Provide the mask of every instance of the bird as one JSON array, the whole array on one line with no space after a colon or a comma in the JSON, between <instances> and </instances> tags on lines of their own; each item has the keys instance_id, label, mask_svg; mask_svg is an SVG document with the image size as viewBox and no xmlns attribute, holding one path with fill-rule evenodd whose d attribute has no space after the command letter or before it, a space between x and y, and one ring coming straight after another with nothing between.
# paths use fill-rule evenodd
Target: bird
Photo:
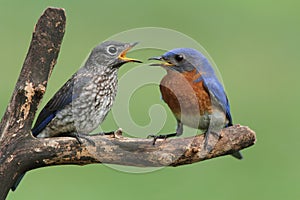
<instances>
[{"instance_id":1,"label":"bird","mask_svg":"<svg viewBox=\"0 0 300 200\"><path fill-rule=\"evenodd\" d=\"M139 60L126 57L126 53L138 43L126 43L114 41L106 41L96 46L93 50L92 50L85 63L54 95L41 111L31 131L33 136L39 138L43 138L63 136L68 136L75 137L80 144L81 142L80 138L85 138L86 135L98 127L103 121L110 110L114 102L116 96L118 79L117 78L118 69L124 64L130 62L142 63ZM25 174L22 174L11 189L14 191ZM112 131L107 134L113 133Z\"/></svg>"},{"instance_id":2,"label":"bird","mask_svg":"<svg viewBox=\"0 0 300 200\"><path fill-rule=\"evenodd\" d=\"M203 151L201 155L204 156L210 152L218 140L220 136L221 129L228 127L233 125L229 102L223 86L218 79L212 66L208 59L203 54L196 50L191 48L177 48L171 50L160 56L150 58L147 60L157 60L161 63L152 63L151 66L160 66L164 68L167 73L162 79L159 86L163 101L167 104L175 117L177 122L176 132L164 135L148 135L154 138L153 142L154 146L157 139L165 139L171 137L183 135L183 125L196 129L202 130L205 135ZM238 151L232 154L235 158L239 159L243 158L241 153Z\"/></svg>"}]
</instances>

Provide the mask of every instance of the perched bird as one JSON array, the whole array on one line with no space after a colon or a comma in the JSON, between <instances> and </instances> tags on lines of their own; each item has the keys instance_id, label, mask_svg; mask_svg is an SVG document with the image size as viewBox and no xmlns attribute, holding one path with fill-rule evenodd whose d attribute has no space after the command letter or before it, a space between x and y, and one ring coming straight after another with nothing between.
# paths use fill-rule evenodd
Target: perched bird
<instances>
[{"instance_id":1,"label":"perched bird","mask_svg":"<svg viewBox=\"0 0 300 200\"><path fill-rule=\"evenodd\" d=\"M107 41L100 44L93 49L84 65L61 87L41 111L32 130L32 134L36 137L40 138L62 136L73 136L80 142L79 136L85 138L84 135L89 133L98 127L102 122L110 110L114 102L117 90L117 73L119 68L124 64L130 62L142 62L138 60L126 57L126 53L138 43L124 43L113 41ZM20 176L20 177L12 188L14 191L24 175Z\"/></svg>"},{"instance_id":2,"label":"perched bird","mask_svg":"<svg viewBox=\"0 0 300 200\"><path fill-rule=\"evenodd\" d=\"M154 145L157 138L166 138L176 136L180 136L183 132L183 124L193 128L205 131L204 151L202 153L203 156L211 151L219 138L221 129L225 127L232 126L232 120L229 102L223 87L219 81L211 65L205 56L196 50L189 48L177 48L170 51L161 56L149 58L149 60L157 60L162 61L162 63L156 64L150 64L153 66L161 66L166 69L167 73L160 82L160 89L162 96L162 98L167 104L173 113L177 121L177 128L175 133L164 135L149 135L154 138ZM231 155L239 159L243 159L240 152L235 152Z\"/></svg>"},{"instance_id":3,"label":"perched bird","mask_svg":"<svg viewBox=\"0 0 300 200\"><path fill-rule=\"evenodd\" d=\"M112 107L117 91L117 73L119 68L124 64L128 62L142 62L135 59L127 58L126 55L127 51L138 43L131 43L133 44L110 41L106 41L94 48L88 58L83 67L78 70L60 89L46 105L40 113L34 126L32 129L32 134L37 137L52 137L59 136L63 134L85 134L89 133L98 127L104 119Z\"/></svg>"}]
</instances>

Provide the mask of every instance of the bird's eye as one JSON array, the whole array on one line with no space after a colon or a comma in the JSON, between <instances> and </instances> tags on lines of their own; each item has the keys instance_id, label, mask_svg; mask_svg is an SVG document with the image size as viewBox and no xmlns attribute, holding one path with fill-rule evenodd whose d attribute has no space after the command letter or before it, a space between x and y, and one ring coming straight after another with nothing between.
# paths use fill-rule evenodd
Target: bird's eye
<instances>
[{"instance_id":1,"label":"bird's eye","mask_svg":"<svg viewBox=\"0 0 300 200\"><path fill-rule=\"evenodd\" d=\"M112 54L110 55L115 55L117 51L117 48L114 46L109 46L107 49L108 53Z\"/></svg>"},{"instance_id":2,"label":"bird's eye","mask_svg":"<svg viewBox=\"0 0 300 200\"><path fill-rule=\"evenodd\" d=\"M183 56L183 55L178 54L176 55L175 56L175 60L178 62L182 61L184 57Z\"/></svg>"}]
</instances>

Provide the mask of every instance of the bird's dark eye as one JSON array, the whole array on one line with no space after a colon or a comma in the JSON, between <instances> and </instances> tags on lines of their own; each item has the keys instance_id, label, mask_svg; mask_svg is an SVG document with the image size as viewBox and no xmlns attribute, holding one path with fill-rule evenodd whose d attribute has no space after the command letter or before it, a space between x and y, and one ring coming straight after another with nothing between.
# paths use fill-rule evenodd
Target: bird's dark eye
<instances>
[{"instance_id":1,"label":"bird's dark eye","mask_svg":"<svg viewBox=\"0 0 300 200\"><path fill-rule=\"evenodd\" d=\"M178 54L176 56L175 54L175 59L178 63L179 62L183 60L183 55Z\"/></svg>"},{"instance_id":2,"label":"bird's dark eye","mask_svg":"<svg viewBox=\"0 0 300 200\"><path fill-rule=\"evenodd\" d=\"M118 49L114 46L109 46L107 50L109 53L113 55L116 54L117 50Z\"/></svg>"}]
</instances>

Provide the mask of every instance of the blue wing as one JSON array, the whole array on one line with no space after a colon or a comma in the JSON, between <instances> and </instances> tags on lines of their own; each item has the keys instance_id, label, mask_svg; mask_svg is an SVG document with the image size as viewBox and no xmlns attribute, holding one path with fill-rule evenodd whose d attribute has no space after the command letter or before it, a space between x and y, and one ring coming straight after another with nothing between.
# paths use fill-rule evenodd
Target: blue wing
<instances>
[{"instance_id":1,"label":"blue wing","mask_svg":"<svg viewBox=\"0 0 300 200\"><path fill-rule=\"evenodd\" d=\"M230 111L230 105L226 94L223 87L217 78L213 76L214 77L205 77L205 76L203 77L204 81L204 87L208 89L207 90L215 96L218 102L219 102L226 114L226 116L229 122L228 123L226 126L232 126L232 119Z\"/></svg>"},{"instance_id":2,"label":"blue wing","mask_svg":"<svg viewBox=\"0 0 300 200\"><path fill-rule=\"evenodd\" d=\"M222 85L217 78L214 73L204 73L196 80L194 81L196 82L203 81L204 85L204 86L210 95L214 95L217 100L223 109L229 122L228 123L225 127L232 126L232 119L230 111L230 105L227 97L223 87Z\"/></svg>"},{"instance_id":3,"label":"blue wing","mask_svg":"<svg viewBox=\"0 0 300 200\"><path fill-rule=\"evenodd\" d=\"M51 99L42 110L39 115L33 128L32 129L32 135L37 136L47 125L56 115L57 112L62 109L67 105L71 103L73 98L76 98L73 94L73 78L70 78L61 88Z\"/></svg>"}]
</instances>

